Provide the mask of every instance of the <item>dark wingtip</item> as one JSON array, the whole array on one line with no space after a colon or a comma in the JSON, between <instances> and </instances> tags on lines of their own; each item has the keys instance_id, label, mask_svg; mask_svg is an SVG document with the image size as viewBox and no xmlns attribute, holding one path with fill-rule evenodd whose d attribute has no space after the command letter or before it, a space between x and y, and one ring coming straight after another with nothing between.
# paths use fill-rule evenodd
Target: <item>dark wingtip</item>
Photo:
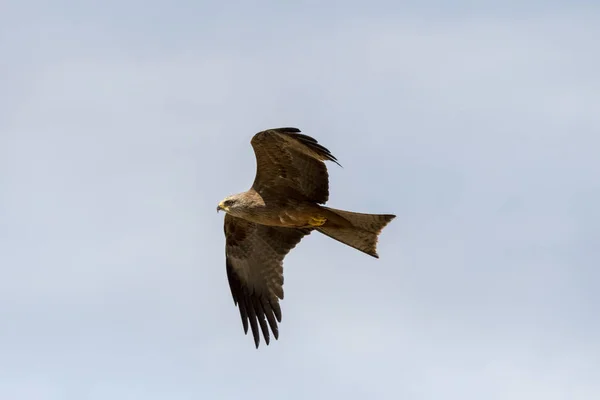
<instances>
[{"instance_id":1,"label":"dark wingtip","mask_svg":"<svg viewBox=\"0 0 600 400\"><path fill-rule=\"evenodd\" d=\"M275 128L271 130L276 131L287 133L297 133L301 132L301 130L295 127L283 127L279 128Z\"/></svg>"},{"instance_id":2,"label":"dark wingtip","mask_svg":"<svg viewBox=\"0 0 600 400\"><path fill-rule=\"evenodd\" d=\"M330 151L330 150L325 147L321 144L314 138L310 136L302 134L296 132L293 136L302 143L326 158L326 159L335 163L339 166L342 167L342 166L334 155Z\"/></svg>"},{"instance_id":3,"label":"dark wingtip","mask_svg":"<svg viewBox=\"0 0 600 400\"><path fill-rule=\"evenodd\" d=\"M342 168L343 167L339 162L335 156L333 156L329 150L320 144L319 144L317 140L310 136L299 133L302 131L298 128L292 127L281 127L279 128L273 128L267 130L283 133L289 133L294 134L294 136L302 141L310 147L312 147L321 152L326 156L328 160L333 162Z\"/></svg>"}]
</instances>

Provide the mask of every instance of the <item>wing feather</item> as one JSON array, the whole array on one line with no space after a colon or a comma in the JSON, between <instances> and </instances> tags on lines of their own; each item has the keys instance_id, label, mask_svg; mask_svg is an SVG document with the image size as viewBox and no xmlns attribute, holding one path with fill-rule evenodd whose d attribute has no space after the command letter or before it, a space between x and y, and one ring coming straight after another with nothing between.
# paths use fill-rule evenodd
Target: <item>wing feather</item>
<instances>
[{"instance_id":1,"label":"wing feather","mask_svg":"<svg viewBox=\"0 0 600 400\"><path fill-rule=\"evenodd\" d=\"M267 346L270 341L269 327L275 339L279 338L278 323L282 318L279 300L283 298L283 260L287 253L297 245L304 236L310 234L311 229L296 229L275 227L260 225L226 214L224 228L226 239L226 265L229 284L234 303L238 306L243 327L246 335L250 326L257 349L260 342L260 336L259 327Z\"/></svg>"},{"instance_id":2,"label":"wing feather","mask_svg":"<svg viewBox=\"0 0 600 400\"><path fill-rule=\"evenodd\" d=\"M300 133L300 129L287 127L267 130L255 134L251 141L256 156L257 168L255 179L252 188L258 192L265 200L274 199L288 198L319 203L325 203L329 196L329 179L327 169L324 161L332 161L339 165L337 160L328 149L318 143L316 139Z\"/></svg>"}]
</instances>

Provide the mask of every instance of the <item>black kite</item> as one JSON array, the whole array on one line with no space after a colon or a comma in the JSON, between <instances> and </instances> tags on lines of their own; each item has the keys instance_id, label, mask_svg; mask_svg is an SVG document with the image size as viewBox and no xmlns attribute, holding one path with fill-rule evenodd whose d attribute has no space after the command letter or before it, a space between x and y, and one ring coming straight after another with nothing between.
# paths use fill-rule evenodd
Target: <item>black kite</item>
<instances>
[{"instance_id":1,"label":"black kite","mask_svg":"<svg viewBox=\"0 0 600 400\"><path fill-rule=\"evenodd\" d=\"M283 260L287 253L297 245L303 237L315 230L378 259L376 248L378 236L382 230L395 216L388 214L365 214L339 210L322 206L329 198L328 172L324 161L332 161L339 164L334 156L324 147L311 137L301 134L299 129L289 127L262 131L253 136L251 143L256 156L257 170L252 188L246 192L227 197L218 206L217 211L222 210L226 212L224 223L226 242L226 266L228 279L234 302L239 308L245 334L250 326L257 349L260 341L259 326L267 346L270 340L269 326L274 337L278 339L278 323L282 317L279 299L283 299Z\"/></svg>"}]
</instances>

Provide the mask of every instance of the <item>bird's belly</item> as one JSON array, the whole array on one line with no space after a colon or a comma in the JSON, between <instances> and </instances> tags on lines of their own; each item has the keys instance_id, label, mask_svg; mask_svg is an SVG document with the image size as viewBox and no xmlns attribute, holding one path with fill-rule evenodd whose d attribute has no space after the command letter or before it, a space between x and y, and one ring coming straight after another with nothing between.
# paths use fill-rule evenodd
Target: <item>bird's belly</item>
<instances>
[{"instance_id":1,"label":"bird's belly","mask_svg":"<svg viewBox=\"0 0 600 400\"><path fill-rule=\"evenodd\" d=\"M278 215L278 220L281 226L292 227L302 227L306 225L306 216L301 214L297 212L292 212L284 211Z\"/></svg>"},{"instance_id":2,"label":"bird's belly","mask_svg":"<svg viewBox=\"0 0 600 400\"><path fill-rule=\"evenodd\" d=\"M267 212L255 215L251 218L252 222L258 223L263 225L294 228L301 228L313 226L311 223L313 215L309 210L304 210L296 208L291 208L287 210L279 210L273 213Z\"/></svg>"}]
</instances>

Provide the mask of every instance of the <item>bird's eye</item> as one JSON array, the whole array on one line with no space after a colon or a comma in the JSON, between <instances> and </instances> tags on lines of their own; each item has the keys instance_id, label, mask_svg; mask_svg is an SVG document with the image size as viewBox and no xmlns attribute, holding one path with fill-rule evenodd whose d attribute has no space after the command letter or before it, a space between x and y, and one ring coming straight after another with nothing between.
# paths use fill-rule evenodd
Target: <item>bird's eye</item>
<instances>
[{"instance_id":1,"label":"bird's eye","mask_svg":"<svg viewBox=\"0 0 600 400\"><path fill-rule=\"evenodd\" d=\"M225 202L224 200L224 205L227 206L229 206L233 204L233 200L226 200Z\"/></svg>"}]
</instances>

